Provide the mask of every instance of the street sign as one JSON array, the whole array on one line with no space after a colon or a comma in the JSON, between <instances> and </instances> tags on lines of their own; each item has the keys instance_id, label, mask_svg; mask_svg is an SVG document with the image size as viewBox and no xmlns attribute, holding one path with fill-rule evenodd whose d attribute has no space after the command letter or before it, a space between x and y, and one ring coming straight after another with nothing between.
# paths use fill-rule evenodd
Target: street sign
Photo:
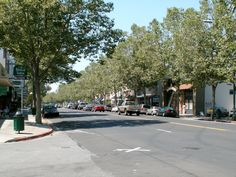
<instances>
[{"instance_id":1,"label":"street sign","mask_svg":"<svg viewBox=\"0 0 236 177\"><path fill-rule=\"evenodd\" d=\"M14 87L17 88L15 87L19 88L23 87L23 83L22 82L24 81L20 80L11 80Z\"/></svg>"},{"instance_id":2,"label":"street sign","mask_svg":"<svg viewBox=\"0 0 236 177\"><path fill-rule=\"evenodd\" d=\"M17 77L24 77L22 78L26 77L27 73L26 68L24 66L20 65L16 65L14 68L14 76Z\"/></svg>"}]
</instances>

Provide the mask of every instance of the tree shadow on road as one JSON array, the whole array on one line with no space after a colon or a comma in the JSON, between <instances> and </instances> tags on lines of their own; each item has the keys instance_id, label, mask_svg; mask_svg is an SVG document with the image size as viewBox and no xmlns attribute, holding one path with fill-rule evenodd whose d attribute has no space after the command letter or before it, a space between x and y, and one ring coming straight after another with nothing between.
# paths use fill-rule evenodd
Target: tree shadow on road
<instances>
[{"instance_id":1,"label":"tree shadow on road","mask_svg":"<svg viewBox=\"0 0 236 177\"><path fill-rule=\"evenodd\" d=\"M101 128L120 127L133 127L150 125L155 124L167 123L168 122L157 120L136 120L132 119L112 120L100 119L96 119L98 120L92 120L84 121L86 120L76 121L63 121L55 123L52 123L52 126L57 128L55 130L64 131L79 129L88 129Z\"/></svg>"},{"instance_id":2,"label":"tree shadow on road","mask_svg":"<svg viewBox=\"0 0 236 177\"><path fill-rule=\"evenodd\" d=\"M90 114L86 113L81 113L79 114L71 112L72 113L65 113L67 114L60 112L60 116L58 116L64 118L62 119L70 118L74 118L89 117L97 117L106 116L109 114L101 113L100 114L98 113L99 114L95 113L91 114L90 112ZM48 117L51 118L56 118L54 117Z\"/></svg>"}]
</instances>

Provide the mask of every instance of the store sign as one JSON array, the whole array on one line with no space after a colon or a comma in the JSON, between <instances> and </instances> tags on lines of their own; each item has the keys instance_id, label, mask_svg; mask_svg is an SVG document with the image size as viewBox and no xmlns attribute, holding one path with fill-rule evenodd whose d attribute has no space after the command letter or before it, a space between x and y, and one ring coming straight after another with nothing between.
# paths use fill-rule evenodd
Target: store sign
<instances>
[{"instance_id":1,"label":"store sign","mask_svg":"<svg viewBox=\"0 0 236 177\"><path fill-rule=\"evenodd\" d=\"M8 89L8 87L1 87L0 85L0 96L2 96L7 95Z\"/></svg>"},{"instance_id":2,"label":"store sign","mask_svg":"<svg viewBox=\"0 0 236 177\"><path fill-rule=\"evenodd\" d=\"M12 83L15 88L17 88L15 87L19 88L23 86L22 81L23 80L12 80Z\"/></svg>"},{"instance_id":3,"label":"store sign","mask_svg":"<svg viewBox=\"0 0 236 177\"><path fill-rule=\"evenodd\" d=\"M19 77L25 77L27 74L27 72L24 66L20 65L16 65L14 68L14 76Z\"/></svg>"}]
</instances>

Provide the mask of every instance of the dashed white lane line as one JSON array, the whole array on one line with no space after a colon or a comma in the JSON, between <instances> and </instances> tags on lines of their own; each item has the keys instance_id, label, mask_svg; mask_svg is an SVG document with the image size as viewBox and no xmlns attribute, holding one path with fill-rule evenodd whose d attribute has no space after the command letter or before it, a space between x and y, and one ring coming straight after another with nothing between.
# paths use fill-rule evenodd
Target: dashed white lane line
<instances>
[{"instance_id":1,"label":"dashed white lane line","mask_svg":"<svg viewBox=\"0 0 236 177\"><path fill-rule=\"evenodd\" d=\"M156 129L156 130L167 133L172 133L172 131L170 131L162 129Z\"/></svg>"}]
</instances>

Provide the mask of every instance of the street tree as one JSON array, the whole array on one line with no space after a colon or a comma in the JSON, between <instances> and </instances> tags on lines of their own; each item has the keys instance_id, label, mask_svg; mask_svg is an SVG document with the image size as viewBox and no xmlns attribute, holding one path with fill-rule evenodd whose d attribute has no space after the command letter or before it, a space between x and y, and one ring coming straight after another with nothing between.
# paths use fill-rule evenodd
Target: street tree
<instances>
[{"instance_id":1,"label":"street tree","mask_svg":"<svg viewBox=\"0 0 236 177\"><path fill-rule=\"evenodd\" d=\"M113 30L114 22L107 17L107 13L111 12L113 8L112 3L106 3L102 0L64 0L66 1L53 0L49 1L45 0L36 1L32 0L14 0L16 1L0 0L0 46L8 49L16 59L17 63L21 63L29 70L36 95L36 123L42 123L41 116L41 85L52 81L56 81L60 79L71 80L71 76L78 74L72 71L72 66L77 60L95 55L100 51L106 51L110 52L114 49L115 43L120 33L118 30Z\"/></svg>"},{"instance_id":2,"label":"street tree","mask_svg":"<svg viewBox=\"0 0 236 177\"><path fill-rule=\"evenodd\" d=\"M148 27L149 28L144 27L140 27L134 24L131 28L132 32L130 36L128 36L127 40L119 44L116 51L114 53L113 58L120 61L120 71L121 69L120 76L121 81L122 79L123 86L133 90L137 93L137 91L142 91L144 97L144 101L146 104L146 90L145 88L152 85L165 75L164 72L165 71L162 64L161 49L162 44L161 41L161 31L160 24L155 20L153 20Z\"/></svg>"}]
</instances>

